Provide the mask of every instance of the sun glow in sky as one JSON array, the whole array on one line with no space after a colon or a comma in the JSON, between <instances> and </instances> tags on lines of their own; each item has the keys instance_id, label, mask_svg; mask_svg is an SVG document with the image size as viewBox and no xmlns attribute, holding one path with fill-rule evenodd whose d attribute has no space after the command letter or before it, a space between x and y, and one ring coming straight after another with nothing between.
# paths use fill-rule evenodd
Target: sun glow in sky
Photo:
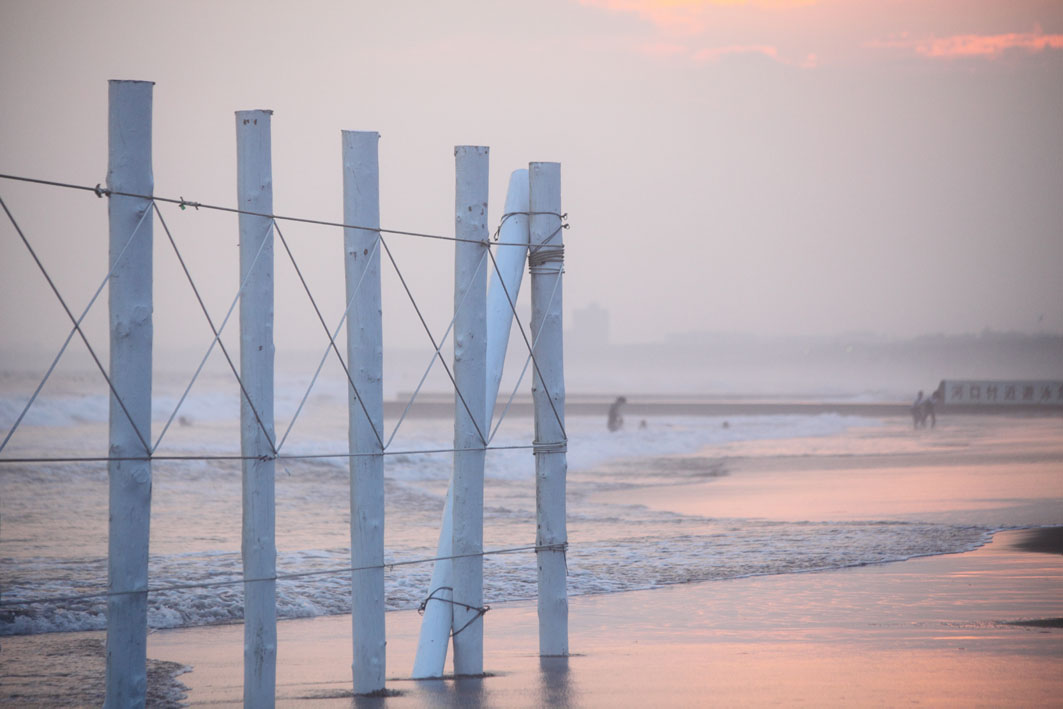
<instances>
[{"instance_id":1,"label":"sun glow in sky","mask_svg":"<svg viewBox=\"0 0 1063 709\"><path fill-rule=\"evenodd\" d=\"M0 117L1 171L92 184L105 178L107 78L138 78L156 81L155 175L157 192L231 204L235 187L233 110L274 108L274 167L277 211L330 218L339 216L339 130L378 130L381 137L382 219L386 227L440 233L452 231L453 145L491 145L491 214L500 213L508 172L535 160L561 160L569 230L565 300L569 311L596 302L610 310L614 340L633 342L694 330L813 335L858 331L900 336L990 329L1063 332L1063 4L1055 0L549 0L533 3L455 2L204 2L0 2L0 88L10 99ZM18 242L0 232L0 323L9 331L36 333L41 313ZM79 223L73 216L48 247L83 290L104 262L91 238L69 238ZM449 294L449 276L436 258L415 269L426 284ZM230 265L204 247L204 266L227 284ZM324 278L322 299L342 297L342 274ZM334 259L311 249L307 264L330 274ZM449 296L436 298L437 318L447 318Z\"/></svg>"}]
</instances>

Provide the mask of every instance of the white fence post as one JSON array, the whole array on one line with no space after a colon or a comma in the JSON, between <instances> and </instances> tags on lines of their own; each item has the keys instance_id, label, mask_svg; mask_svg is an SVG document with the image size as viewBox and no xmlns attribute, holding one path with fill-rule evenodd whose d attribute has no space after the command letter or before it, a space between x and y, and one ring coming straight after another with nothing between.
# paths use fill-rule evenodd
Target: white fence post
<instances>
[{"instance_id":1,"label":"white fence post","mask_svg":"<svg viewBox=\"0 0 1063 709\"><path fill-rule=\"evenodd\" d=\"M379 243L379 203L378 132L343 131L344 223L368 228L344 230L345 268L347 302L353 302L346 328L349 373L357 393L349 387L349 414L351 545L352 582L353 685L355 694L367 694L385 689L385 611L384 540L385 504L383 450L382 333L381 278Z\"/></svg>"},{"instance_id":2,"label":"white fence post","mask_svg":"<svg viewBox=\"0 0 1063 709\"><path fill-rule=\"evenodd\" d=\"M483 492L486 433L485 413L486 313L486 277L489 258L487 218L489 149L481 146L458 146L455 150L456 164L455 243L455 276L454 373L456 381L455 406L453 532L453 566L455 604L453 608L454 670L456 675L479 675L483 673L483 621L479 610L483 604Z\"/></svg>"},{"instance_id":3,"label":"white fence post","mask_svg":"<svg viewBox=\"0 0 1063 709\"><path fill-rule=\"evenodd\" d=\"M277 647L275 590L276 560L275 526L274 373L273 314L274 310L273 231L271 218L239 214L240 282L246 284L240 299L241 375L248 396L241 400L241 448L243 457L243 508L242 551L244 578L244 704L246 708L274 707ZM239 209L266 214L273 214L270 126L272 112L267 110L236 111Z\"/></svg>"},{"instance_id":4,"label":"white fence post","mask_svg":"<svg viewBox=\"0 0 1063 709\"><path fill-rule=\"evenodd\" d=\"M146 699L146 655L149 534L152 477L150 457L152 366L152 260L153 218L143 213L153 208L150 200L112 194L109 201L109 261L114 270L109 283L110 334L110 376L121 403L111 394L109 422L109 507L108 592L107 613L106 708L144 706ZM107 186L109 190L148 195L153 193L152 152L152 81L109 81L109 156ZM143 460L112 460L140 456ZM121 262L114 263L125 247Z\"/></svg>"},{"instance_id":5,"label":"white fence post","mask_svg":"<svg viewBox=\"0 0 1063 709\"><path fill-rule=\"evenodd\" d=\"M539 162L530 164L530 243L529 258L532 305L531 330L536 334L533 346L537 365L533 386L535 434L537 517L537 546L551 548L538 550L538 603L540 654L545 656L568 655L568 605L566 583L566 488L567 460L564 427L565 395L563 361L562 275L563 263L560 174L560 163Z\"/></svg>"},{"instance_id":6,"label":"white fence post","mask_svg":"<svg viewBox=\"0 0 1063 709\"><path fill-rule=\"evenodd\" d=\"M521 169L511 173L506 199L504 220L500 230L499 241L507 244L522 243L526 246L500 246L495 255L497 269L490 267L490 284L487 294L487 331L485 417L487 427L491 428L513 317L512 303L517 301L527 255L528 225L527 216L529 195L527 170ZM443 677L452 623L452 588L453 565L450 559L452 548L453 514L453 483L448 487L437 550L438 561L434 565L429 592L432 599L425 605L412 677L416 679Z\"/></svg>"}]
</instances>

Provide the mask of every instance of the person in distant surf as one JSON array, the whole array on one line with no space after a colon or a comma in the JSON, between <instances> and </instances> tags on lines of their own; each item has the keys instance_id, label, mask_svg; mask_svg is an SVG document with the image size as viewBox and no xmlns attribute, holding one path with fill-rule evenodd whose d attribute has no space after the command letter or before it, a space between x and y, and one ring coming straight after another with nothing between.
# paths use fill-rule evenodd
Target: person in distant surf
<instances>
[{"instance_id":1,"label":"person in distant surf","mask_svg":"<svg viewBox=\"0 0 1063 709\"><path fill-rule=\"evenodd\" d=\"M937 396L937 391L931 398L924 398L923 391L920 390L912 407L913 428L925 428L929 419L929 426L932 428L936 427L936 416L934 408L934 400Z\"/></svg>"},{"instance_id":2,"label":"person in distant surf","mask_svg":"<svg viewBox=\"0 0 1063 709\"><path fill-rule=\"evenodd\" d=\"M623 426L623 417L620 412L621 405L626 404L626 398L620 395L610 407L608 413L607 427L609 431L614 432L620 430Z\"/></svg>"}]
</instances>

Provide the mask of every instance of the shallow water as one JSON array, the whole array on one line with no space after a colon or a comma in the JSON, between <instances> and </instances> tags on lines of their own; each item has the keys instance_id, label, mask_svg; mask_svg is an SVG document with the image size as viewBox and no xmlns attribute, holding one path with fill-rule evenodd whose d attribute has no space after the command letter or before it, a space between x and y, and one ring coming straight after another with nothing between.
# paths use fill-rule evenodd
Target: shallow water
<instances>
[{"instance_id":1,"label":"shallow water","mask_svg":"<svg viewBox=\"0 0 1063 709\"><path fill-rule=\"evenodd\" d=\"M569 592L574 595L622 591L695 581L837 568L973 549L983 542L991 526L969 519L955 523L854 515L717 513L695 509L678 511L650 503L649 491L688 486L700 495L729 480L729 465L753 452L774 460L831 453L859 457L938 445L945 439L914 438L897 423L831 415L813 416L759 416L720 418L663 418L647 420L647 427L609 434L600 418L568 419ZM105 462L0 464L0 588L5 606L0 609L0 635L105 628L104 600L46 600L106 591L107 479ZM161 461L154 463L150 571L152 588L232 581L231 585L156 591L149 596L149 624L155 628L238 621L242 612L240 541L241 475L238 461ZM345 457L278 461L276 481L278 572L285 575L349 567L349 472ZM392 563L434 557L452 455L416 452L450 447L450 421L412 418L401 425L386 459L386 561ZM58 396L43 400L2 457L96 455L106 448L106 399L80 391L74 382ZM535 544L534 460L529 450L495 450L487 455L484 548L501 549ZM214 391L188 400L185 423L172 429L158 452L162 455L214 455L238 452L238 425ZM279 581L277 588L280 617L306 617L350 612L350 573L332 573ZM293 430L285 453L339 453L346 449L346 413L339 400L319 397ZM536 592L535 558L530 552L485 557L485 599L488 603L533 598ZM392 566L386 572L388 609L416 608L427 593L432 567L429 563ZM492 445L526 447L532 435L530 419L505 420ZM23 399L14 393L0 400L0 425L9 426ZM301 392L279 396L278 411L293 410ZM159 405L156 433L170 411ZM176 395L163 392L157 400L176 402Z\"/></svg>"}]
</instances>

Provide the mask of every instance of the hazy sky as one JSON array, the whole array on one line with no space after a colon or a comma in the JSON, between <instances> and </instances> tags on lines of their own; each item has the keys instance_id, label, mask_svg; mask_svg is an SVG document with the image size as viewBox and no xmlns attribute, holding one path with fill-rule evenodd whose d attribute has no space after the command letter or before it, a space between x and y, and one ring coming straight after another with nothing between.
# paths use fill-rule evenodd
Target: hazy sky
<instances>
[{"instance_id":1,"label":"hazy sky","mask_svg":"<svg viewBox=\"0 0 1063 709\"><path fill-rule=\"evenodd\" d=\"M68 2L0 0L0 172L91 184L105 181L108 78L155 80L154 170L157 195L235 204L235 109L273 108L275 206L279 213L337 219L341 217L340 129L381 132L382 224L391 228L453 234L453 145L491 146L491 214L498 221L508 172L536 160L561 161L564 209L568 212L566 311L596 302L610 309L614 341L640 341L691 330L790 334L864 331L898 336L993 329L1063 332L1063 2L1020 0L588 0L401 2ZM106 271L106 205L92 196L0 182L0 192L81 308ZM64 321L7 222L0 229L0 323L29 342L54 343ZM215 308L223 312L237 285L235 220L171 209L176 231ZM398 247L441 330L451 305L451 247L415 244ZM338 233L289 228L331 314L343 309ZM163 341L184 338L181 282L171 259L160 263L156 329ZM300 297L294 285L280 285L280 319L299 335L312 319L287 308ZM411 318L396 296L386 297L386 317ZM167 255L156 226L156 259ZM417 332L388 325L399 340Z\"/></svg>"}]
</instances>

